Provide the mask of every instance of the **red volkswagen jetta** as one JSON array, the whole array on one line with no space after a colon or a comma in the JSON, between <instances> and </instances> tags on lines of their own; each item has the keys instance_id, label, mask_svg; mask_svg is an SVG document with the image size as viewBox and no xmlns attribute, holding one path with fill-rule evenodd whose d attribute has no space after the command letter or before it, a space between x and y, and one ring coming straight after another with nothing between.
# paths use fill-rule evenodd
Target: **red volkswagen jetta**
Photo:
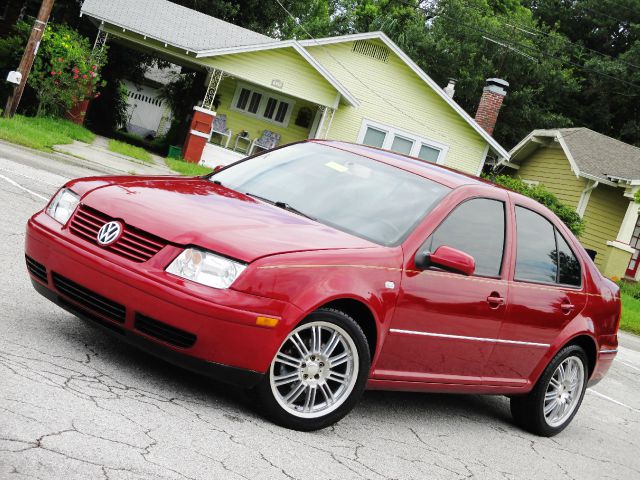
<instances>
[{"instance_id":1,"label":"red volkswagen jetta","mask_svg":"<svg viewBox=\"0 0 640 480\"><path fill-rule=\"evenodd\" d=\"M337 421L354 407L365 388L375 389L508 395L516 423L540 435L553 435L565 428L579 409L586 387L603 378L617 352L617 332L621 310L617 285L603 277L573 235L553 213L532 200L463 174L385 151L339 142L310 141L286 146L234 164L203 178L165 177L105 177L72 180L53 197L48 206L27 222L26 263L36 290L62 307L98 324L131 343L166 360L218 379L256 390L269 416L281 425L300 430L320 429Z\"/></svg>"}]
</instances>

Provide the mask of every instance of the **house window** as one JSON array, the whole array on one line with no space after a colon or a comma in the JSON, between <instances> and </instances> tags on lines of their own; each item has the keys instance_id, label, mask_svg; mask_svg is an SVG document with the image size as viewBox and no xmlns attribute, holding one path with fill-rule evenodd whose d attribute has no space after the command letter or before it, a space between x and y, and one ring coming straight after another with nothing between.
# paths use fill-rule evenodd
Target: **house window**
<instances>
[{"instance_id":1,"label":"house window","mask_svg":"<svg viewBox=\"0 0 640 480\"><path fill-rule=\"evenodd\" d=\"M240 84L236 90L232 104L232 109L275 123L287 127L294 102L278 95L249 86Z\"/></svg>"},{"instance_id":2,"label":"house window","mask_svg":"<svg viewBox=\"0 0 640 480\"><path fill-rule=\"evenodd\" d=\"M383 146L387 132L377 129L373 127L367 127L365 135L361 143L371 146L381 148Z\"/></svg>"},{"instance_id":3,"label":"house window","mask_svg":"<svg viewBox=\"0 0 640 480\"><path fill-rule=\"evenodd\" d=\"M401 131L395 128L365 120L363 124L357 141L362 144L374 147L383 148L399 153L416 157L426 162L435 163L443 163L448 149L448 146L431 141L410 133Z\"/></svg>"}]
</instances>

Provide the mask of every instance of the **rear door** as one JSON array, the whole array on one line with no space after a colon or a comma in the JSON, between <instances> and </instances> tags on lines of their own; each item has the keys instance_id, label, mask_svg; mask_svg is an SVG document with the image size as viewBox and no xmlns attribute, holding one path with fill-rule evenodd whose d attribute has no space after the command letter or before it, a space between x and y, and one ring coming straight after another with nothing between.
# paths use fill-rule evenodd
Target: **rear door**
<instances>
[{"instance_id":1,"label":"rear door","mask_svg":"<svg viewBox=\"0 0 640 480\"><path fill-rule=\"evenodd\" d=\"M584 291L583 268L566 238L543 213L526 206L516 204L514 208L515 220L515 265L510 291L510 300L497 344L487 365L485 384L519 386L526 384L533 370L550 348L559 333L586 306L587 296Z\"/></svg>"}]
</instances>

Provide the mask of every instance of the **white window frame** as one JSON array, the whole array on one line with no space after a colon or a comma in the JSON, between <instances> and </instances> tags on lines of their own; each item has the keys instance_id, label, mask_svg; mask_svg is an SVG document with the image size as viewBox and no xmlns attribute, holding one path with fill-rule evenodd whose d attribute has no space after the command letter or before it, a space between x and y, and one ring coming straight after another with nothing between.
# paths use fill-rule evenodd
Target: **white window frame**
<instances>
[{"instance_id":1,"label":"white window frame","mask_svg":"<svg viewBox=\"0 0 640 480\"><path fill-rule=\"evenodd\" d=\"M364 119L361 126L356 142L362 144L368 127L385 132L385 138L381 148L390 150L394 137L397 136L410 140L414 142L413 146L409 155L427 163L432 163L418 158L418 154L422 145L441 151L435 163L440 165L444 165L449 148L449 146L394 127L366 119Z\"/></svg>"},{"instance_id":2,"label":"white window frame","mask_svg":"<svg viewBox=\"0 0 640 480\"><path fill-rule=\"evenodd\" d=\"M295 105L295 101L287 97L274 93L270 90L263 89L243 82L238 82L231 105L230 109L251 117L283 127L287 128ZM252 113L246 110L238 108L236 105L242 89L246 89L250 91L250 99L254 92L262 95L258 108L256 113ZM279 122L274 119L270 119L262 115L267 104L268 98L273 98L278 102L274 113L274 117L280 104L285 103L289 105L283 122ZM248 101L247 108L249 103Z\"/></svg>"}]
</instances>

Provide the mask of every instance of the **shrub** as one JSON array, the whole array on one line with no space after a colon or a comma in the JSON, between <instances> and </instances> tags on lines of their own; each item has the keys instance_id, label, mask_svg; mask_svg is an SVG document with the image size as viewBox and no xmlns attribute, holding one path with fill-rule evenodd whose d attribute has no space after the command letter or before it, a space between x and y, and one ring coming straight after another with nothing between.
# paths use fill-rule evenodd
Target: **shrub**
<instances>
[{"instance_id":1,"label":"shrub","mask_svg":"<svg viewBox=\"0 0 640 480\"><path fill-rule=\"evenodd\" d=\"M100 70L106 60L106 48L101 51L92 52L92 47L88 39L82 36L75 30L65 25L60 25L49 23L44 32L38 54L28 81L29 86L35 90L39 102L37 114L56 115L61 115L73 107L76 102L100 95L96 88L104 85L100 78Z\"/></svg>"},{"instance_id":2,"label":"shrub","mask_svg":"<svg viewBox=\"0 0 640 480\"><path fill-rule=\"evenodd\" d=\"M585 223L575 210L562 203L554 194L550 192L542 185L529 186L521 179L505 175L484 175L484 178L496 184L531 198L539 202L544 205L556 214L577 237L584 232Z\"/></svg>"}]
</instances>

